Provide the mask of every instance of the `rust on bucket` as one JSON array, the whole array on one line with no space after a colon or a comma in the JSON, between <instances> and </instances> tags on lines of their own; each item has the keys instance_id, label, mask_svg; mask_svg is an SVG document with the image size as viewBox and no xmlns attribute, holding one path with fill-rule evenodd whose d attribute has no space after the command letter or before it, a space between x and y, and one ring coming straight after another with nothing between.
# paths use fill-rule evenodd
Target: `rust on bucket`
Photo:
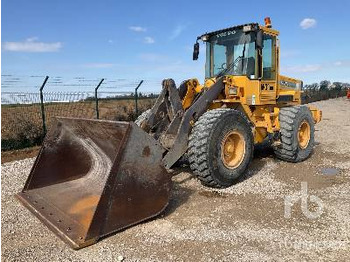
<instances>
[{"instance_id":1,"label":"rust on bucket","mask_svg":"<svg viewBox=\"0 0 350 262\"><path fill-rule=\"evenodd\" d=\"M16 194L20 201L61 238L76 249L95 243L98 239L111 233L125 228L157 215L168 205L171 182L171 177L163 167L161 161L164 151L157 141L132 122L122 122L65 118L58 118L47 135L22 192Z\"/></svg>"}]
</instances>

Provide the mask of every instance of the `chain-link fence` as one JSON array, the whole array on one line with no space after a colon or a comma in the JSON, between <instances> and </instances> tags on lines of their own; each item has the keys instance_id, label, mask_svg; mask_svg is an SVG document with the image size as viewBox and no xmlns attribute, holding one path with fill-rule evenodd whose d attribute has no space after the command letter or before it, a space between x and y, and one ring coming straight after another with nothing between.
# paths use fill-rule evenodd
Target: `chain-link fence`
<instances>
[{"instance_id":1,"label":"chain-link fence","mask_svg":"<svg viewBox=\"0 0 350 262\"><path fill-rule=\"evenodd\" d=\"M49 81L45 78L42 85L36 85L37 92L28 92L22 91L18 92L10 91L11 83L16 83L17 90L23 86L19 85L24 79L17 77L9 82L10 77L6 77L2 82L1 105L1 147L2 151L25 148L36 145L40 145L45 133L56 116L83 118L95 118L111 120L130 121L135 120L138 115L153 105L156 95L149 92L137 92L137 88L145 81L139 80L132 81L123 79L109 80L105 79L98 81L94 80L94 85L88 83L87 79L77 78L67 86L64 81L55 79ZM71 87L78 88L85 91L76 92L68 91ZM27 84L25 90L34 89L26 78ZM148 84L158 84L154 81L145 82ZM84 84L79 84L82 80Z\"/></svg>"},{"instance_id":2,"label":"chain-link fence","mask_svg":"<svg viewBox=\"0 0 350 262\"><path fill-rule=\"evenodd\" d=\"M14 104L1 104L1 132L2 150L12 150L41 144L46 129L50 127L53 119L57 116L83 118L97 118L96 103L95 99L90 97L90 93L62 93L44 93L44 103L35 102L41 94L25 94L3 93L2 96L9 96L20 103ZM109 93L110 97L103 98L99 98L98 109L100 119L127 121L135 120L137 116L134 97L121 97L117 94ZM156 96L143 96L138 98L138 107L139 112L143 112L152 106ZM33 103L26 102L32 99ZM41 106L44 105L44 114Z\"/></svg>"}]
</instances>

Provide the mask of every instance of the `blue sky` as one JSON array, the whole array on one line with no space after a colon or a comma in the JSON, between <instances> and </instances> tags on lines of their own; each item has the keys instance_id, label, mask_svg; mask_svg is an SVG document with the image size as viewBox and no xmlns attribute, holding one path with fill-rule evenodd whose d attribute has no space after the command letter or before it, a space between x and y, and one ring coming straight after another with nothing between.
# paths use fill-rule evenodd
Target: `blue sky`
<instances>
[{"instance_id":1,"label":"blue sky","mask_svg":"<svg viewBox=\"0 0 350 262\"><path fill-rule=\"evenodd\" d=\"M263 23L264 16L270 16L274 28L280 30L281 54L281 74L302 79L305 83L318 82L325 79L350 82L350 38L349 19L350 1L298 1L219 1L211 1L207 3L203 1L120 1L102 0L98 1L64 0L57 1L39 0L2 0L2 74L23 75L53 75L68 78L78 76L93 78L105 77L110 78L143 79L158 80L171 77L178 81L197 76L202 82L204 74L204 52L202 48L199 61L192 61L192 47L196 37L205 32L250 22ZM153 90L157 91L160 87L155 86Z\"/></svg>"}]
</instances>

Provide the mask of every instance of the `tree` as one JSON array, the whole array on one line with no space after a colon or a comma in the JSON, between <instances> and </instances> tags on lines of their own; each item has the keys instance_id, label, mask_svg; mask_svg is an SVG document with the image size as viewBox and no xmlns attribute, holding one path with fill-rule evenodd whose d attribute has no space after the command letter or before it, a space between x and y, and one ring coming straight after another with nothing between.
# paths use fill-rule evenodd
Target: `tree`
<instances>
[{"instance_id":1,"label":"tree","mask_svg":"<svg viewBox=\"0 0 350 262\"><path fill-rule=\"evenodd\" d=\"M319 90L321 91L325 91L329 90L329 86L331 85L331 82L327 80L324 80L320 82L319 86Z\"/></svg>"},{"instance_id":2,"label":"tree","mask_svg":"<svg viewBox=\"0 0 350 262\"><path fill-rule=\"evenodd\" d=\"M303 87L303 90L307 91L310 90L310 85L309 84L305 84Z\"/></svg>"},{"instance_id":3,"label":"tree","mask_svg":"<svg viewBox=\"0 0 350 262\"><path fill-rule=\"evenodd\" d=\"M316 92L319 88L319 87L318 83L311 83L313 84L309 85L309 89L314 92L315 90Z\"/></svg>"},{"instance_id":4,"label":"tree","mask_svg":"<svg viewBox=\"0 0 350 262\"><path fill-rule=\"evenodd\" d=\"M338 91L342 90L343 84L344 83L338 82L333 82L334 90L338 90Z\"/></svg>"}]
</instances>

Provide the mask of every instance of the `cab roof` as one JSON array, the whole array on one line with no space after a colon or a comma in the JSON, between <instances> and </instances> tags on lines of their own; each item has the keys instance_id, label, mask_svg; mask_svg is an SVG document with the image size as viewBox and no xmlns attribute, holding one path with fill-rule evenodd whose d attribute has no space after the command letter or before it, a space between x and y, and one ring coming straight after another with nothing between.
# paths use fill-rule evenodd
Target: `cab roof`
<instances>
[{"instance_id":1,"label":"cab roof","mask_svg":"<svg viewBox=\"0 0 350 262\"><path fill-rule=\"evenodd\" d=\"M225 32L230 30L241 29L246 26L251 26L253 31L255 30L262 29L264 32L265 33L276 36L279 35L279 31L276 30L265 26L260 25L257 23L246 23L248 24L244 24L226 28L214 31L208 32L205 33L197 37L197 40L201 39L204 36L208 36L208 37Z\"/></svg>"}]
</instances>

